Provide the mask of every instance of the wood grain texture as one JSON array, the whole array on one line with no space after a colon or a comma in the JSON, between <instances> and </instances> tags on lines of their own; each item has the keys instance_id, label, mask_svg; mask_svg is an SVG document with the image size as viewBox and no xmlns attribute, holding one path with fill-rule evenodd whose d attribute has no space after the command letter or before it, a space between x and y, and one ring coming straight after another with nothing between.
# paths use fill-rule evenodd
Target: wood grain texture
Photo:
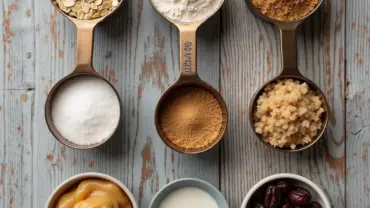
<instances>
[{"instance_id":1,"label":"wood grain texture","mask_svg":"<svg viewBox=\"0 0 370 208\"><path fill-rule=\"evenodd\" d=\"M0 208L43 207L52 190L67 178L79 173L94 171L108 174L119 179L131 189L140 207L147 207L156 191L171 180L184 177L196 177L207 180L221 189L232 208L239 207L248 190L262 178L275 173L290 172L305 176L322 187L335 208L370 207L370 175L369 108L370 96L369 92L370 42L369 20L370 2L366 0L325 0L320 10L298 29L299 64L301 72L318 84L326 94L331 108L330 123L325 136L314 148L299 154L286 154L274 152L260 143L254 135L248 120L248 106L253 93L266 81L278 74L281 66L280 60L279 35L275 27L254 17L246 6L244 0L226 0L222 11L200 28L198 36L198 66L200 76L222 92L229 110L229 124L226 137L219 147L201 155L193 156L179 154L167 148L157 135L154 124L154 109L159 98L164 91L179 76L178 57L178 31L151 9L149 1L138 0L130 1L122 7L119 13L97 27L94 46L94 65L97 71L106 77L117 88L122 99L124 117L120 127L113 138L102 147L84 152L67 148L56 141L47 129L44 117L44 104L48 93L56 82L71 71L75 63L76 30L73 24L56 11L48 1L38 0L2 0L0 4L1 39L0 46Z\"/></svg>"},{"instance_id":2,"label":"wood grain texture","mask_svg":"<svg viewBox=\"0 0 370 208\"><path fill-rule=\"evenodd\" d=\"M346 56L347 64L347 133L347 149L346 153L347 169L346 191L347 207L370 207L370 141L369 137L370 129L370 110L369 106L370 102L370 77L369 73L370 67L370 18L369 14L370 10L370 2L367 0L361 0L354 3L347 2L347 7L346 12L347 16L346 20L347 24L347 42L346 40L347 50Z\"/></svg>"},{"instance_id":3,"label":"wood grain texture","mask_svg":"<svg viewBox=\"0 0 370 208\"><path fill-rule=\"evenodd\" d=\"M281 65L280 60L279 35L277 29L273 26L256 18L248 9L244 1L231 0L226 2L222 10L221 59L221 90L229 108L230 118L227 136L221 151L221 188L229 202L231 207L239 207L249 188L263 178L274 173L289 172L305 176L321 186L330 198L333 207L345 207L345 172L345 131L344 72L344 39L345 35L344 24L344 1L325 1L320 11L302 25L298 31L299 66L304 75L313 80L322 88L329 100L332 114L326 136L319 143L309 150L296 154L287 154L275 152L263 145L254 134L249 124L248 113L249 102L258 87L279 73Z\"/></svg>"},{"instance_id":4,"label":"wood grain texture","mask_svg":"<svg viewBox=\"0 0 370 208\"><path fill-rule=\"evenodd\" d=\"M27 207L32 200L32 132L32 108L34 97L34 91L18 90L4 91L0 89L0 173L0 207L14 208L21 207Z\"/></svg>"},{"instance_id":5,"label":"wood grain texture","mask_svg":"<svg viewBox=\"0 0 370 208\"><path fill-rule=\"evenodd\" d=\"M0 75L0 89L30 89L34 88L34 63L35 59L34 52L34 15L32 11L34 1L16 0L4 0L0 2L0 10L2 14L0 18L2 25L0 28L0 34L2 34L2 38L0 42L0 68L2 69Z\"/></svg>"},{"instance_id":6,"label":"wood grain texture","mask_svg":"<svg viewBox=\"0 0 370 208\"><path fill-rule=\"evenodd\" d=\"M97 71L104 75L117 88L122 99L123 109L123 120L115 136L102 147L93 150L79 151L67 148L55 141L46 126L43 113L46 96L56 82L72 70L75 60L75 28L67 19L56 13L50 4L46 4L36 0L39 7L35 8L35 13L39 14L35 19L38 28L36 36L36 51L38 58L36 62L36 79L35 124L34 133L35 141L33 147L34 153L34 167L33 196L36 200L32 201L33 207L42 207L51 191L60 183L69 177L82 172L95 171L108 174L119 179L131 189L140 207L148 207L151 199L158 189L167 183L177 178L188 177L196 177L205 179L218 186L219 182L218 150L199 156L187 156L176 153L167 148L157 135L154 124L154 109L161 94L179 76L178 57L178 35L176 29L154 12L150 5L149 1L129 1L118 14L100 25L95 31L95 42L94 65ZM217 17L201 28L199 46L199 68L201 76L218 88L219 72L219 55L218 21Z\"/></svg>"}]
</instances>

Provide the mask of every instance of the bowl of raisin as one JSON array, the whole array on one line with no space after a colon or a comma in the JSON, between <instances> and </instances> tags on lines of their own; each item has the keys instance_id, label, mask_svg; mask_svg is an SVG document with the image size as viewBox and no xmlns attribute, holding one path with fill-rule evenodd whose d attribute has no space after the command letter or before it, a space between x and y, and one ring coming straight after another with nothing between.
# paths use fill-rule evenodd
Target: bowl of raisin
<instances>
[{"instance_id":1,"label":"bowl of raisin","mask_svg":"<svg viewBox=\"0 0 370 208\"><path fill-rule=\"evenodd\" d=\"M307 178L295 174L281 173L264 178L250 189L242 204L241 208L332 208L327 197L324 193L321 188Z\"/></svg>"}]
</instances>

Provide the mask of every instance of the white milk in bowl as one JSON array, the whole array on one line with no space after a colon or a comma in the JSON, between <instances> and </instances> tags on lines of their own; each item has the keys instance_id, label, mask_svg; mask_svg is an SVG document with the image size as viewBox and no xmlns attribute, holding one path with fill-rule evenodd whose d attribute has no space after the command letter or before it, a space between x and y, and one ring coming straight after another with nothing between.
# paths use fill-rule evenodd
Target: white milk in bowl
<instances>
[{"instance_id":1,"label":"white milk in bowl","mask_svg":"<svg viewBox=\"0 0 370 208\"><path fill-rule=\"evenodd\" d=\"M185 188L180 188L175 190L168 195L161 203L158 208L213 208L218 208L217 202L216 201L210 194L203 190L199 188L193 187L183 187Z\"/></svg>"}]
</instances>

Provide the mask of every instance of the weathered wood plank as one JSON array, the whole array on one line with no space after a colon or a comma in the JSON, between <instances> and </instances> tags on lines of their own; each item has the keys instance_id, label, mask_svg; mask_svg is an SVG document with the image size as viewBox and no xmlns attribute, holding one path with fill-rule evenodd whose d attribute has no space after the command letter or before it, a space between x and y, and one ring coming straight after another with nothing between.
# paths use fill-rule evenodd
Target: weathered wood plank
<instances>
[{"instance_id":1,"label":"weathered wood plank","mask_svg":"<svg viewBox=\"0 0 370 208\"><path fill-rule=\"evenodd\" d=\"M177 32L173 26L157 15L151 7L149 1L129 1L116 16L99 26L96 30L94 65L96 69L111 81L119 91L122 101L124 114L122 124L114 138L102 147L93 150L79 151L67 148L55 141L47 129L43 114L46 95L55 82L71 71L75 60L75 30L72 24L55 12L51 5L36 0L35 4L39 5L34 11L39 15L35 18L37 27L36 42L36 90L34 139L34 167L33 200L33 207L41 207L44 203L52 190L61 182L72 175L89 171L103 172L117 178L127 185L133 192L141 207L147 207L152 197L159 188L173 179L183 177L197 177L205 179L216 185L219 183L218 148L211 153L198 156L187 156L176 153L167 148L157 135L154 124L154 112L155 106L161 94L178 76L178 44ZM217 87L219 78L219 61L218 18L214 18L211 22L202 28L199 54L199 66L202 77Z\"/></svg>"},{"instance_id":2,"label":"weathered wood plank","mask_svg":"<svg viewBox=\"0 0 370 208\"><path fill-rule=\"evenodd\" d=\"M369 73L370 67L370 18L369 14L370 10L370 2L367 0L361 0L354 3L347 3L347 7L346 12L347 16L346 20L347 24L347 51L346 55L347 65L347 131L347 142L346 146L347 176L346 196L347 202L347 207L370 207L370 142L369 135L370 131L369 127L370 123L370 95L369 91L370 85L370 77Z\"/></svg>"},{"instance_id":3,"label":"weathered wood plank","mask_svg":"<svg viewBox=\"0 0 370 208\"><path fill-rule=\"evenodd\" d=\"M0 77L0 89L25 89L34 88L34 63L35 59L34 52L34 26L33 1L25 0L4 0L0 2L0 10L2 14L0 18L2 25L0 28L0 34L2 34L2 38L0 42L0 66L1 70Z\"/></svg>"},{"instance_id":4,"label":"weathered wood plank","mask_svg":"<svg viewBox=\"0 0 370 208\"><path fill-rule=\"evenodd\" d=\"M0 175L0 207L7 207L12 208L23 207L27 207L32 200L32 114L32 110L34 95L34 91L16 90L6 91L0 90L0 164L1 168Z\"/></svg>"},{"instance_id":5,"label":"weathered wood plank","mask_svg":"<svg viewBox=\"0 0 370 208\"><path fill-rule=\"evenodd\" d=\"M221 67L222 93L229 108L230 118L227 136L221 151L221 188L229 202L231 207L238 207L249 189L262 178L275 173L288 172L296 173L305 176L321 186L330 198L334 207L344 207L345 162L344 140L345 136L344 75L344 0L330 1L325 1L320 11L300 27L298 35L299 57L299 65L302 72L317 83L327 95L331 108L332 115L327 133L319 144L307 151L296 154L285 154L272 151L259 142L249 125L248 110L250 99L260 85L278 74L281 66L280 61L279 35L276 29L270 24L257 19L247 8L244 1L229 0L225 2L222 12Z\"/></svg>"}]
</instances>

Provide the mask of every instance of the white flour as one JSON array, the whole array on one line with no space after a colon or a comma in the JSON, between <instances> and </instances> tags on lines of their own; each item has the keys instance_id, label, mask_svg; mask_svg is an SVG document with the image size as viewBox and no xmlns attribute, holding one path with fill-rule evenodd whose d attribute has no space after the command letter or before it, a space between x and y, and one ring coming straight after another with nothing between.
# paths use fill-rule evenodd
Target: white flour
<instances>
[{"instance_id":1,"label":"white flour","mask_svg":"<svg viewBox=\"0 0 370 208\"><path fill-rule=\"evenodd\" d=\"M156 9L165 16L173 20L181 22L195 22L211 16L218 8L220 6L221 0L151 0Z\"/></svg>"},{"instance_id":2,"label":"white flour","mask_svg":"<svg viewBox=\"0 0 370 208\"><path fill-rule=\"evenodd\" d=\"M115 129L119 122L120 112L120 108L119 101L114 90L105 81L95 77L89 76L80 76L68 81L60 87L56 94L52 104L52 116L53 122L60 134L61 134L68 140L73 143L80 145L89 145L102 142L108 139L113 134Z\"/></svg>"}]
</instances>

